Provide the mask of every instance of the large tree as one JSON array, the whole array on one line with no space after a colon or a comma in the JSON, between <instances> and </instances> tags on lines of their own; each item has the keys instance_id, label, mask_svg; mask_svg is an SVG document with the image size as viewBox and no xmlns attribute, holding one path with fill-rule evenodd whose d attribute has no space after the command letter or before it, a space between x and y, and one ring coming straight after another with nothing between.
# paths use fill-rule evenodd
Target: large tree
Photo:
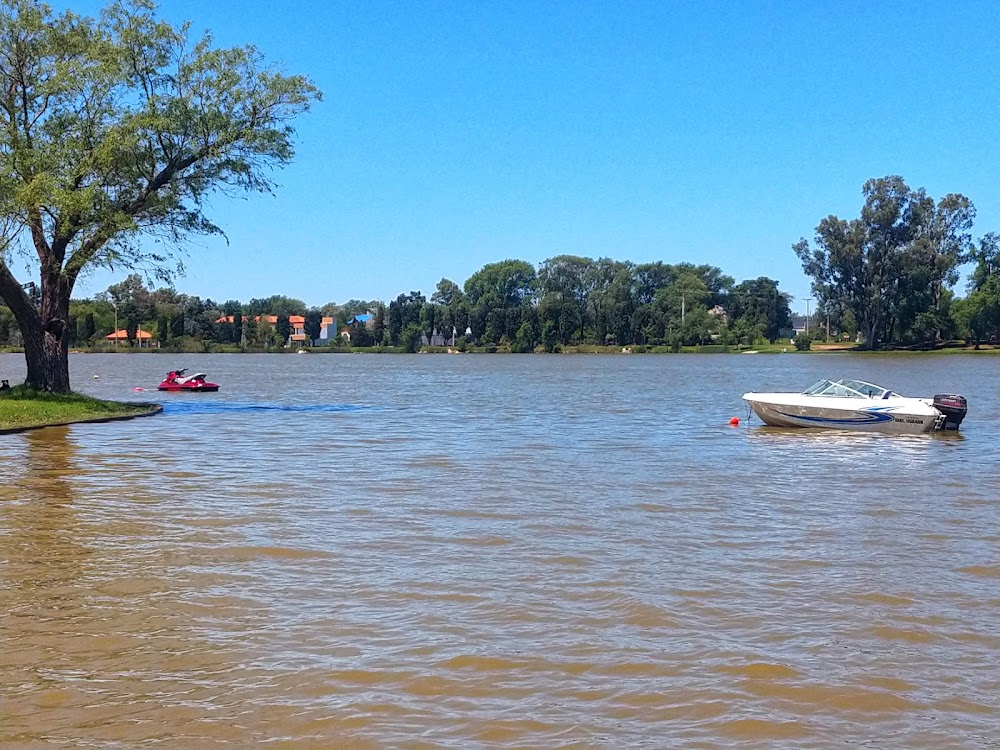
<instances>
[{"instance_id":1,"label":"large tree","mask_svg":"<svg viewBox=\"0 0 1000 750\"><path fill-rule=\"evenodd\" d=\"M634 307L634 293L633 264L614 260L609 258L600 258L588 268L588 284L591 289L587 300L594 323L595 335L595 344L605 344L611 341L618 343L627 343L628 320Z\"/></svg>"},{"instance_id":2,"label":"large tree","mask_svg":"<svg viewBox=\"0 0 1000 750\"><path fill-rule=\"evenodd\" d=\"M915 321L922 314L929 329L938 329L946 300L946 290L956 279L955 268L968 250L974 209L970 201L962 195L948 195L936 205L922 190L911 190L899 175L868 180L863 189L865 201L859 218L848 221L830 215L817 225L815 249L804 238L793 247L802 262L805 273L813 278L812 289L825 309L837 308L850 312L865 336L867 347L874 348L904 317ZM915 309L914 287L926 289L925 300Z\"/></svg>"},{"instance_id":3,"label":"large tree","mask_svg":"<svg viewBox=\"0 0 1000 750\"><path fill-rule=\"evenodd\" d=\"M524 319L526 309L531 309L535 300L537 280L535 268L527 261L507 259L496 263L488 264L471 275L465 282L464 289L470 309L470 323L475 337L496 343L504 336L511 340L515 339L516 333Z\"/></svg>"},{"instance_id":4,"label":"large tree","mask_svg":"<svg viewBox=\"0 0 1000 750\"><path fill-rule=\"evenodd\" d=\"M588 308L588 298L595 288L594 283L596 279L592 271L595 262L590 258L570 255L560 255L543 261L537 273L539 292L564 311L566 307L573 307L572 316L579 334L580 343L584 342Z\"/></svg>"},{"instance_id":5,"label":"large tree","mask_svg":"<svg viewBox=\"0 0 1000 750\"><path fill-rule=\"evenodd\" d=\"M119 1L106 6L96 19L65 12L59 15L35 0L0 0L0 230L6 229L0 249L0 296L12 311L22 333L29 386L59 392L68 392L69 300L79 276L89 268L136 269L167 279L180 267L170 262L186 235L223 233L203 212L205 200L212 192L271 191L270 168L288 163L294 155L290 122L321 95L305 76L287 76L266 65L255 47L216 49L210 35L189 39L189 25L173 26L155 17L155 6L148 0ZM41 304L33 304L7 262L20 250L36 265L40 279Z\"/></svg>"},{"instance_id":6,"label":"large tree","mask_svg":"<svg viewBox=\"0 0 1000 750\"><path fill-rule=\"evenodd\" d=\"M748 330L766 338L773 344L782 329L791 328L791 313L788 294L779 291L779 282L762 276L754 280L745 280L735 287L731 293L731 302L729 312L733 319L733 323L742 330Z\"/></svg>"},{"instance_id":7,"label":"large tree","mask_svg":"<svg viewBox=\"0 0 1000 750\"><path fill-rule=\"evenodd\" d=\"M962 260L975 262L976 266L971 275L969 283L969 296L956 303L956 318L967 336L974 341L977 349L981 340L990 338L1000 343L1000 235L992 232L984 236L978 246L972 247Z\"/></svg>"}]
</instances>

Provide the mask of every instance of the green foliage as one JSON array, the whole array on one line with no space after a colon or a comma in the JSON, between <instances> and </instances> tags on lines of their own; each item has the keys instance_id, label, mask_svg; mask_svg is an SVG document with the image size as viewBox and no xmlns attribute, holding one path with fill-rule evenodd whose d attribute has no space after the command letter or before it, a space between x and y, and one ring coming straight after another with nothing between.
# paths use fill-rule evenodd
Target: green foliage
<instances>
[{"instance_id":1,"label":"green foliage","mask_svg":"<svg viewBox=\"0 0 1000 750\"><path fill-rule=\"evenodd\" d=\"M796 335L793 341L794 346L797 351L808 351L811 349L812 337L803 332Z\"/></svg>"},{"instance_id":2,"label":"green foliage","mask_svg":"<svg viewBox=\"0 0 1000 750\"><path fill-rule=\"evenodd\" d=\"M506 260L498 263L488 264L471 276L465 283L465 299L453 306L454 324L457 329L467 316L467 324L481 343L498 343L503 337L509 341L515 339L517 331L525 320L532 321L535 314L536 284L536 271L528 262L517 260Z\"/></svg>"},{"instance_id":3,"label":"green foliage","mask_svg":"<svg viewBox=\"0 0 1000 750\"><path fill-rule=\"evenodd\" d=\"M332 349L339 350L347 350L351 348L351 342L342 336L338 334L329 341L327 346Z\"/></svg>"},{"instance_id":4,"label":"green foliage","mask_svg":"<svg viewBox=\"0 0 1000 750\"><path fill-rule=\"evenodd\" d=\"M450 307L461 301L464 296L460 287L454 282L443 277L437 284L436 289L431 298L433 304L445 307Z\"/></svg>"},{"instance_id":5,"label":"green foliage","mask_svg":"<svg viewBox=\"0 0 1000 750\"><path fill-rule=\"evenodd\" d=\"M420 350L420 343L422 332L418 324L412 323L408 323L401 333L401 341L403 349L407 353L414 353Z\"/></svg>"},{"instance_id":6,"label":"green foliage","mask_svg":"<svg viewBox=\"0 0 1000 750\"><path fill-rule=\"evenodd\" d=\"M170 335L173 338L179 338L185 336L185 316L182 311L178 311L169 321Z\"/></svg>"},{"instance_id":7,"label":"green foliage","mask_svg":"<svg viewBox=\"0 0 1000 750\"><path fill-rule=\"evenodd\" d=\"M373 338L376 343L382 343L386 336L386 310L384 305L380 303L374 305L375 310L374 315L372 331Z\"/></svg>"},{"instance_id":8,"label":"green foliage","mask_svg":"<svg viewBox=\"0 0 1000 750\"><path fill-rule=\"evenodd\" d=\"M412 291L407 294L401 294L389 306L386 325L391 345L402 344L405 348L404 333L405 329L412 326L420 330L423 308L426 303L425 297L418 291Z\"/></svg>"},{"instance_id":9,"label":"green foliage","mask_svg":"<svg viewBox=\"0 0 1000 750\"><path fill-rule=\"evenodd\" d=\"M554 352L558 342L559 344L557 326L551 319L544 320L542 326L541 341L545 351L550 353Z\"/></svg>"},{"instance_id":10,"label":"green foliage","mask_svg":"<svg viewBox=\"0 0 1000 750\"><path fill-rule=\"evenodd\" d=\"M368 329L364 323L356 322L349 327L351 336L350 343L352 347L367 347L374 346L376 342L373 332Z\"/></svg>"},{"instance_id":11,"label":"green foliage","mask_svg":"<svg viewBox=\"0 0 1000 750\"><path fill-rule=\"evenodd\" d=\"M1000 343L1000 274L992 274L983 280L980 286L965 299L957 301L954 305L954 315L960 333L978 347L981 342L988 341Z\"/></svg>"},{"instance_id":12,"label":"green foliage","mask_svg":"<svg viewBox=\"0 0 1000 750\"><path fill-rule=\"evenodd\" d=\"M939 338L946 322L949 286L955 283L958 265L971 251L971 228L975 210L966 196L950 194L936 203L922 190L911 190L899 176L869 180L862 189L865 200L859 218L848 221L830 215L817 225L814 249L804 238L793 247L807 275L813 278L812 288L821 306L828 312L850 314L863 333L867 346L874 349L883 340L904 340L907 336Z\"/></svg>"},{"instance_id":13,"label":"green foliage","mask_svg":"<svg viewBox=\"0 0 1000 750\"><path fill-rule=\"evenodd\" d=\"M278 314L275 326L275 334L278 340L282 342L287 342L292 332L292 328L287 314Z\"/></svg>"},{"instance_id":14,"label":"green foliage","mask_svg":"<svg viewBox=\"0 0 1000 750\"><path fill-rule=\"evenodd\" d=\"M514 341L511 346L511 351L517 353L528 353L534 350L536 335L532 325L529 321L525 321L521 325L518 330Z\"/></svg>"},{"instance_id":15,"label":"green foliage","mask_svg":"<svg viewBox=\"0 0 1000 750\"><path fill-rule=\"evenodd\" d=\"M743 281L732 290L729 312L733 320L732 326L747 332L754 331L750 338L765 337L771 344L778 338L781 330L791 327L791 313L788 295L778 291L779 282L766 277L760 277L755 280Z\"/></svg>"},{"instance_id":16,"label":"green foliage","mask_svg":"<svg viewBox=\"0 0 1000 750\"><path fill-rule=\"evenodd\" d=\"M311 308L305 314L304 331L307 337L312 341L319 340L322 326L322 314L317 308Z\"/></svg>"},{"instance_id":17,"label":"green foliage","mask_svg":"<svg viewBox=\"0 0 1000 750\"><path fill-rule=\"evenodd\" d=\"M468 299L444 278L430 304L418 290L399 295L388 307L374 301L350 300L342 306L323 308L343 319L371 310L374 326L351 323L351 343L337 336L331 350L406 350L403 333L409 327L410 351L419 348L419 336L437 330L447 339L455 328L457 345L473 342L487 351L710 351L732 346L763 346L777 339L778 328L790 328L788 296L780 291L778 282L762 276L727 288L718 285L731 282L717 269L702 265L653 263L640 266L610 260L559 256L544 263L534 291L514 308L494 304L500 297L493 293L505 283L499 273L503 268L525 277L519 261L489 265L489 273L478 275L494 284L470 308ZM237 312L244 309L262 309L266 302L293 308L300 302L278 295L244 304L232 299L220 305L166 288L148 291L138 275L110 287L100 300L73 301L72 315L78 337L83 334L84 314L91 313L100 338L113 328L113 307L103 300L118 299L120 320L123 325L138 309L153 310L154 318L138 321L146 331L159 328L159 339L164 346L177 337L185 340L176 345L196 348L244 341L246 349L254 351L275 349L283 339L266 321L259 324ZM968 258L976 262L970 297L956 300L950 289L942 289L935 303L934 274L927 264L908 262L923 255L901 256L907 262L896 265L895 296L885 332L888 340L925 347L957 334L969 339L970 343L990 340L1000 331L996 322L996 235L986 235ZM855 333L854 312L832 299L815 311L814 319L829 318L838 339L851 341ZM306 326L318 325L323 309L306 310ZM226 314L223 308L235 310L233 323L215 320ZM471 326L472 336L458 339L457 334ZM724 302L708 308L720 296Z\"/></svg>"},{"instance_id":18,"label":"green foliage","mask_svg":"<svg viewBox=\"0 0 1000 750\"><path fill-rule=\"evenodd\" d=\"M475 307L484 302L502 308L515 308L524 303L533 302L535 294L536 274L534 267L525 261L515 260L505 260L500 262L488 264L471 276L465 283L465 293L470 304Z\"/></svg>"},{"instance_id":19,"label":"green foliage","mask_svg":"<svg viewBox=\"0 0 1000 750\"><path fill-rule=\"evenodd\" d=\"M0 346L8 346L12 345L12 340L17 329L17 326L12 314L6 307L0 307Z\"/></svg>"},{"instance_id":20,"label":"green foliage","mask_svg":"<svg viewBox=\"0 0 1000 750\"><path fill-rule=\"evenodd\" d=\"M242 311L245 315L254 316L273 315L277 316L304 315L307 310L305 303L300 299L279 295L273 295L266 298L253 298L244 307Z\"/></svg>"},{"instance_id":21,"label":"green foliage","mask_svg":"<svg viewBox=\"0 0 1000 750\"><path fill-rule=\"evenodd\" d=\"M589 296L594 292L597 276L590 270L595 266L592 259L569 255L560 255L543 262L538 271L537 278L538 287L549 310L557 310L563 343L567 343L578 334L578 340L583 341L585 334L585 325Z\"/></svg>"},{"instance_id":22,"label":"green foliage","mask_svg":"<svg viewBox=\"0 0 1000 750\"><path fill-rule=\"evenodd\" d=\"M5 263L0 260L0 295L17 315L25 338L29 381L40 388L69 390L66 328L71 294L80 274L91 268L138 269L167 280L182 267L170 259L188 235L222 233L203 211L213 193L268 192L273 188L273 169L287 164L294 156L292 121L321 96L306 77L285 75L268 65L255 47L215 48L210 36L192 40L187 24L176 27L155 18L153 3L142 1L107 4L96 18L55 12L35 0L6 0L0 8L0 184L0 215L15 222L39 254L41 304L34 307ZM141 300L130 299L138 320L150 317ZM154 233L161 243L142 243L141 237ZM52 347L38 344L46 337L58 339Z\"/></svg>"},{"instance_id":23,"label":"green foliage","mask_svg":"<svg viewBox=\"0 0 1000 750\"><path fill-rule=\"evenodd\" d=\"M86 345L92 340L96 333L96 323L94 313L88 311L79 319L80 323L78 327L77 336L78 344Z\"/></svg>"},{"instance_id":24,"label":"green foliage","mask_svg":"<svg viewBox=\"0 0 1000 750\"><path fill-rule=\"evenodd\" d=\"M978 246L973 246L963 260L976 264L970 278L970 290L976 292L988 283L990 279L1000 276L1000 234L990 232L983 236Z\"/></svg>"}]
</instances>

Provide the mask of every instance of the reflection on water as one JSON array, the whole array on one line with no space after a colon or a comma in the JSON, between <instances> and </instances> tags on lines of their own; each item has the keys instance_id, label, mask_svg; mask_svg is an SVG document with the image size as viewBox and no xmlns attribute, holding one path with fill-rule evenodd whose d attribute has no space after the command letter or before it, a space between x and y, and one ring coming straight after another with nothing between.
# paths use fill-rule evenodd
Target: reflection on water
<instances>
[{"instance_id":1,"label":"reflection on water","mask_svg":"<svg viewBox=\"0 0 1000 750\"><path fill-rule=\"evenodd\" d=\"M945 460L947 456L942 450L959 447L966 438L961 432L952 431L913 435L896 435L829 429L801 429L764 426L747 426L746 436L750 446L760 444L769 452L768 459L785 454L791 462L802 456L800 451L821 452L825 466L844 465L847 469L861 461L874 461L879 463L871 468L891 472L897 470L902 462L911 469L916 469L921 462L927 461L926 471L942 471L941 467L934 467L934 462Z\"/></svg>"},{"instance_id":2,"label":"reflection on water","mask_svg":"<svg viewBox=\"0 0 1000 750\"><path fill-rule=\"evenodd\" d=\"M788 440L797 440L818 443L828 446L835 445L846 447L855 447L866 444L877 445L879 441L890 441L891 447L927 445L927 441L959 442L965 439L965 435L959 431L941 431L922 434L891 434L820 428L810 429L765 426L752 422L746 425L750 439L759 440L772 440L779 443Z\"/></svg>"},{"instance_id":3,"label":"reflection on water","mask_svg":"<svg viewBox=\"0 0 1000 750\"><path fill-rule=\"evenodd\" d=\"M165 415L133 422L45 430L0 438L0 690L0 747L40 747L373 747L988 747L997 739L1000 596L1000 465L996 452L1000 397L995 361L954 358L937 370L861 359L856 376L920 394L942 381L971 399L961 435L894 436L727 426L746 389L827 377L821 357L296 357L231 355L197 360L224 388L218 393L166 399ZM73 373L102 374L85 385L96 395L124 398L162 373L160 357L74 357Z\"/></svg>"}]
</instances>

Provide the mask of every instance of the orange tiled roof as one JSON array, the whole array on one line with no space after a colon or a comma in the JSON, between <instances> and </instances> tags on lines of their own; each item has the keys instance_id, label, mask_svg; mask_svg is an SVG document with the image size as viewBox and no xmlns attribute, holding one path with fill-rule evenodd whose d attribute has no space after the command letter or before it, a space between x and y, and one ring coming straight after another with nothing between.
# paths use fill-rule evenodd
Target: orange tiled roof
<instances>
[{"instance_id":1,"label":"orange tiled roof","mask_svg":"<svg viewBox=\"0 0 1000 750\"><path fill-rule=\"evenodd\" d=\"M129 337L126 329L122 329L106 336L107 339L112 340L128 340ZM151 333L141 330L137 330L136 337L141 340L151 339L153 337Z\"/></svg>"}]
</instances>

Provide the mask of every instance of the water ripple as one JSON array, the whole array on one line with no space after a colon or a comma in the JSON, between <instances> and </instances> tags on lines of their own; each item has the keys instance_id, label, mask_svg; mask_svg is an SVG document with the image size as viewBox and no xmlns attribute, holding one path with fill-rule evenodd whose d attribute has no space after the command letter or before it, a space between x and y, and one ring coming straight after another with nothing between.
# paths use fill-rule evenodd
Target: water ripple
<instances>
[{"instance_id":1,"label":"water ripple","mask_svg":"<svg viewBox=\"0 0 1000 750\"><path fill-rule=\"evenodd\" d=\"M187 401L163 401L163 413L169 415L254 413L296 413L317 414L362 412L372 410L371 406L352 404L298 404L276 403L250 403L226 401L191 400Z\"/></svg>"},{"instance_id":2,"label":"water ripple","mask_svg":"<svg viewBox=\"0 0 1000 750\"><path fill-rule=\"evenodd\" d=\"M973 357L930 360L852 359L853 375L921 394L943 385L969 395L971 411L961 436L901 438L727 426L744 390L803 385L830 374L824 357L298 357L230 355L202 360L224 390L206 397L166 399L166 416L111 425L85 425L7 436L0 443L0 688L4 696L0 743L5 747L181 748L279 746L284 748L481 747L995 747L998 722L1000 503L1000 373L994 360ZM162 358L89 355L70 360L95 396L128 397L135 382L155 382Z\"/></svg>"}]
</instances>

